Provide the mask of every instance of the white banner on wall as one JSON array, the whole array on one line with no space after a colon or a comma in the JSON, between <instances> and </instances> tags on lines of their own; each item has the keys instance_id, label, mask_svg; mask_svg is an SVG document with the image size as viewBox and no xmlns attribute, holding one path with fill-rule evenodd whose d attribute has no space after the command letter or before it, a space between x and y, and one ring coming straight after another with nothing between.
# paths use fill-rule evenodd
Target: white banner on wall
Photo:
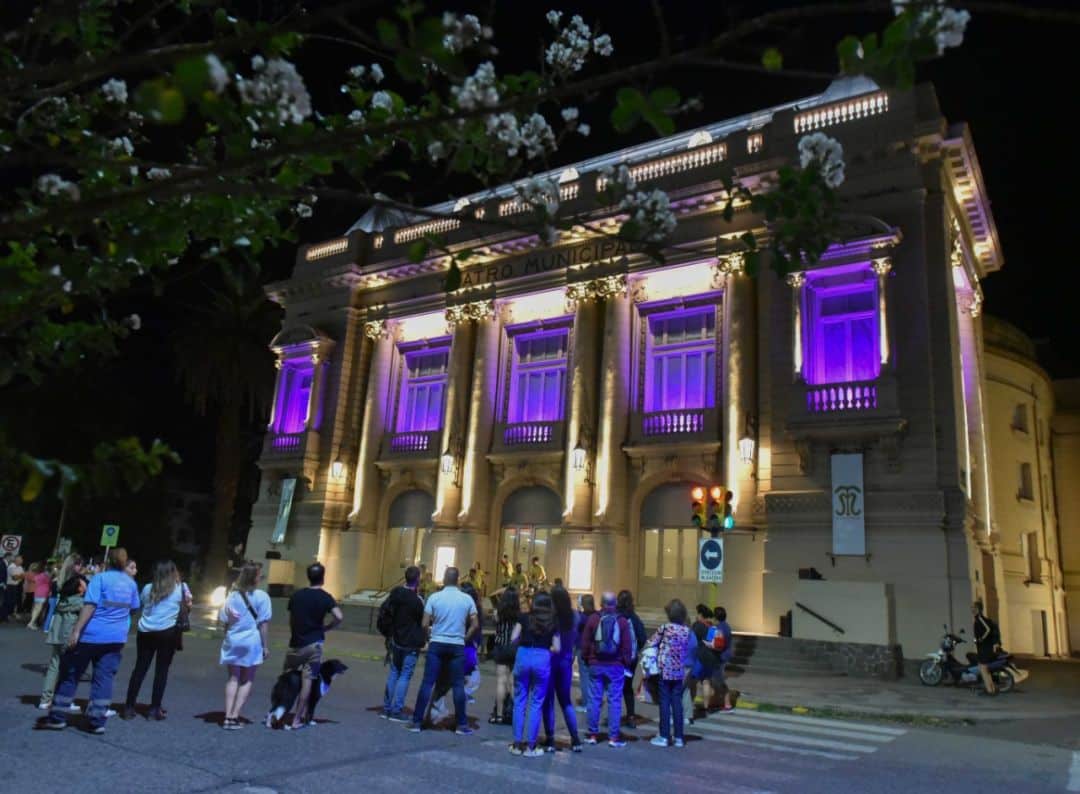
<instances>
[{"instance_id":1,"label":"white banner on wall","mask_svg":"<svg viewBox=\"0 0 1080 794\"><path fill-rule=\"evenodd\" d=\"M271 543L282 543L285 537L297 479L293 477L281 480L281 497L274 531L271 539Z\"/></svg>"},{"instance_id":2,"label":"white banner on wall","mask_svg":"<svg viewBox=\"0 0 1080 794\"><path fill-rule=\"evenodd\" d=\"M833 555L866 555L864 511L863 465L863 454L856 454L832 454L831 460Z\"/></svg>"}]
</instances>

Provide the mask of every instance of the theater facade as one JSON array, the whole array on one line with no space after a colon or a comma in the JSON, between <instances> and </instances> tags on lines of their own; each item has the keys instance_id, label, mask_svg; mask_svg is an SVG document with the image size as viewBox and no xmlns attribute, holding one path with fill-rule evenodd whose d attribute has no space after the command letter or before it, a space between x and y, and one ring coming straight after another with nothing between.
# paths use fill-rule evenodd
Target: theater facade
<instances>
[{"instance_id":1,"label":"theater facade","mask_svg":"<svg viewBox=\"0 0 1080 794\"><path fill-rule=\"evenodd\" d=\"M555 170L564 209L590 215L551 246L511 226L527 209L511 185L436 206L422 219L374 211L341 237L300 247L293 276L268 290L287 311L283 329L271 343L279 365L273 412L260 462L263 478L247 546L249 557L268 559L271 585L300 585L305 564L316 557L328 566L329 589L339 595L390 587L414 561L435 569L479 563L491 573L503 552L519 563L536 556L575 592L630 588L644 609L658 609L671 598L724 603L736 629L775 634L790 611L797 636L895 646L910 658L934 649L943 622L968 626L970 599L990 595L1001 610L1005 589L989 462L980 282L1002 266L1002 255L970 132L944 119L931 85L889 93L862 79L841 79L821 94ZM818 129L842 142L847 166L842 233L818 263L781 280L767 268L748 276L735 238L749 230L766 239L764 220L743 207L725 222L718 171L728 165L748 184L764 184L781 164L797 161L798 138ZM597 209L601 167L626 163L639 185L668 192L679 222L663 265L612 236L615 209ZM691 490L718 485L732 492L734 527L723 536L722 583L699 584L703 531L691 522ZM445 258L409 261L409 244L434 232L456 247L476 248L459 290L444 292ZM1051 619L1046 640L1055 653L1068 652L1065 626ZM824 579L799 578L813 567Z\"/></svg>"}]
</instances>

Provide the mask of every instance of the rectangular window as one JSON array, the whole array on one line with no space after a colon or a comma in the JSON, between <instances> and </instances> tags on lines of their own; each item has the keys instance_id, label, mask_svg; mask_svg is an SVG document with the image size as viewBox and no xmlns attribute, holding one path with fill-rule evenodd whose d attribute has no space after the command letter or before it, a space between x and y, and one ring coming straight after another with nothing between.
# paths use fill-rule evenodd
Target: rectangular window
<instances>
[{"instance_id":1,"label":"rectangular window","mask_svg":"<svg viewBox=\"0 0 1080 794\"><path fill-rule=\"evenodd\" d=\"M593 551L589 549L572 549L569 555L568 589L572 591L591 591L593 576Z\"/></svg>"},{"instance_id":2,"label":"rectangular window","mask_svg":"<svg viewBox=\"0 0 1080 794\"><path fill-rule=\"evenodd\" d=\"M685 409L709 408L715 406L716 372L715 310L711 305L698 309L653 315L648 318L649 328L646 381L645 412Z\"/></svg>"},{"instance_id":3,"label":"rectangular window","mask_svg":"<svg viewBox=\"0 0 1080 794\"><path fill-rule=\"evenodd\" d=\"M404 363L401 398L398 405L396 427L398 432L439 430L442 426L442 422L448 371L449 347L443 347L403 352Z\"/></svg>"},{"instance_id":4,"label":"rectangular window","mask_svg":"<svg viewBox=\"0 0 1080 794\"><path fill-rule=\"evenodd\" d=\"M868 267L851 270L808 274L804 298L804 375L810 384L843 383L876 379L880 373L881 357L879 349L877 306L877 279Z\"/></svg>"},{"instance_id":5,"label":"rectangular window","mask_svg":"<svg viewBox=\"0 0 1080 794\"><path fill-rule=\"evenodd\" d=\"M1032 468L1030 463L1021 463L1019 467L1019 478L1017 498L1025 500L1033 500L1033 491Z\"/></svg>"},{"instance_id":6,"label":"rectangular window","mask_svg":"<svg viewBox=\"0 0 1080 794\"><path fill-rule=\"evenodd\" d=\"M1020 403L1015 406L1011 428L1024 433L1029 433L1028 426L1028 412L1026 404Z\"/></svg>"},{"instance_id":7,"label":"rectangular window","mask_svg":"<svg viewBox=\"0 0 1080 794\"><path fill-rule=\"evenodd\" d=\"M1037 583L1041 582L1041 563L1039 555L1038 540L1038 536L1036 532L1027 532L1022 537L1022 553L1026 559L1028 573L1027 577L1027 581L1031 583Z\"/></svg>"},{"instance_id":8,"label":"rectangular window","mask_svg":"<svg viewBox=\"0 0 1080 794\"><path fill-rule=\"evenodd\" d=\"M433 576L435 582L441 584L444 578L446 569L455 565L456 548L452 546L438 546L435 551Z\"/></svg>"},{"instance_id":9,"label":"rectangular window","mask_svg":"<svg viewBox=\"0 0 1080 794\"><path fill-rule=\"evenodd\" d=\"M279 401L277 413L276 431L281 434L293 434L303 432L307 421L313 381L314 367L311 363L303 364L286 362L280 373Z\"/></svg>"},{"instance_id":10,"label":"rectangular window","mask_svg":"<svg viewBox=\"0 0 1080 794\"><path fill-rule=\"evenodd\" d=\"M568 343L568 330L564 328L556 331L546 331L516 335L513 339L513 357L510 388L510 397L507 421L511 423L551 421L561 421L563 417L566 382Z\"/></svg>"},{"instance_id":11,"label":"rectangular window","mask_svg":"<svg viewBox=\"0 0 1080 794\"><path fill-rule=\"evenodd\" d=\"M645 531L645 541L643 569L643 576L649 578L653 578L657 577L660 535L660 530L656 529L649 529Z\"/></svg>"}]
</instances>

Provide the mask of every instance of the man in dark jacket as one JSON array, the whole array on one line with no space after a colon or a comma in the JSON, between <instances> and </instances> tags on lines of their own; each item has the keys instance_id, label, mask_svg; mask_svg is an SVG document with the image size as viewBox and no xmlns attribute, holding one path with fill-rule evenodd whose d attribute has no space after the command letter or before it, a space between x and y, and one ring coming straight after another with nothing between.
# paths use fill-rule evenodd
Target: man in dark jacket
<instances>
[{"instance_id":1,"label":"man in dark jacket","mask_svg":"<svg viewBox=\"0 0 1080 794\"><path fill-rule=\"evenodd\" d=\"M427 640L422 626L424 603L418 592L421 573L417 566L409 566L405 572L405 584L394 588L388 596L388 606L393 617L393 632L389 638L390 668L387 680L382 717L395 722L408 722L409 718L402 713L410 682L420 653Z\"/></svg>"},{"instance_id":2,"label":"man in dark jacket","mask_svg":"<svg viewBox=\"0 0 1080 794\"><path fill-rule=\"evenodd\" d=\"M972 612L974 620L973 634L976 645L978 665L985 689L979 694L992 695L997 695L997 689L988 665L996 659L1000 637L996 624L983 613L983 605L981 601L975 601L972 606Z\"/></svg>"},{"instance_id":3,"label":"man in dark jacket","mask_svg":"<svg viewBox=\"0 0 1080 794\"><path fill-rule=\"evenodd\" d=\"M588 733L585 744L598 744L599 722L605 691L608 699L608 710L609 746L617 748L625 747L626 742L621 739L619 731L622 692L626 671L632 669L633 656L631 635L633 630L628 620L616 612L616 596L609 592L602 595L602 611L593 613L586 622L581 639L581 651L589 669L591 692L587 705L588 723Z\"/></svg>"}]
</instances>

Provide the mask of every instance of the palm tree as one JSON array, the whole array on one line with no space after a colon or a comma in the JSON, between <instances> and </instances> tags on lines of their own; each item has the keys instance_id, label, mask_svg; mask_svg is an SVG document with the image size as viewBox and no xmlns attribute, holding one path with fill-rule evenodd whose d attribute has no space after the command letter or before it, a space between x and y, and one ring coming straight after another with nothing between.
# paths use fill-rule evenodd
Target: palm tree
<instances>
[{"instance_id":1,"label":"palm tree","mask_svg":"<svg viewBox=\"0 0 1080 794\"><path fill-rule=\"evenodd\" d=\"M268 343L280 327L281 309L267 299L259 285L251 278L246 282L229 286L222 290L210 289L206 301L186 311L186 324L174 334L173 343L176 369L185 397L200 416L215 413L217 422L213 488L214 504L209 542L205 554L204 581L213 584L221 583L226 568L230 528L235 508L239 481L248 458L244 436L248 428L258 420L265 423L274 381L274 360Z\"/></svg>"}]
</instances>

